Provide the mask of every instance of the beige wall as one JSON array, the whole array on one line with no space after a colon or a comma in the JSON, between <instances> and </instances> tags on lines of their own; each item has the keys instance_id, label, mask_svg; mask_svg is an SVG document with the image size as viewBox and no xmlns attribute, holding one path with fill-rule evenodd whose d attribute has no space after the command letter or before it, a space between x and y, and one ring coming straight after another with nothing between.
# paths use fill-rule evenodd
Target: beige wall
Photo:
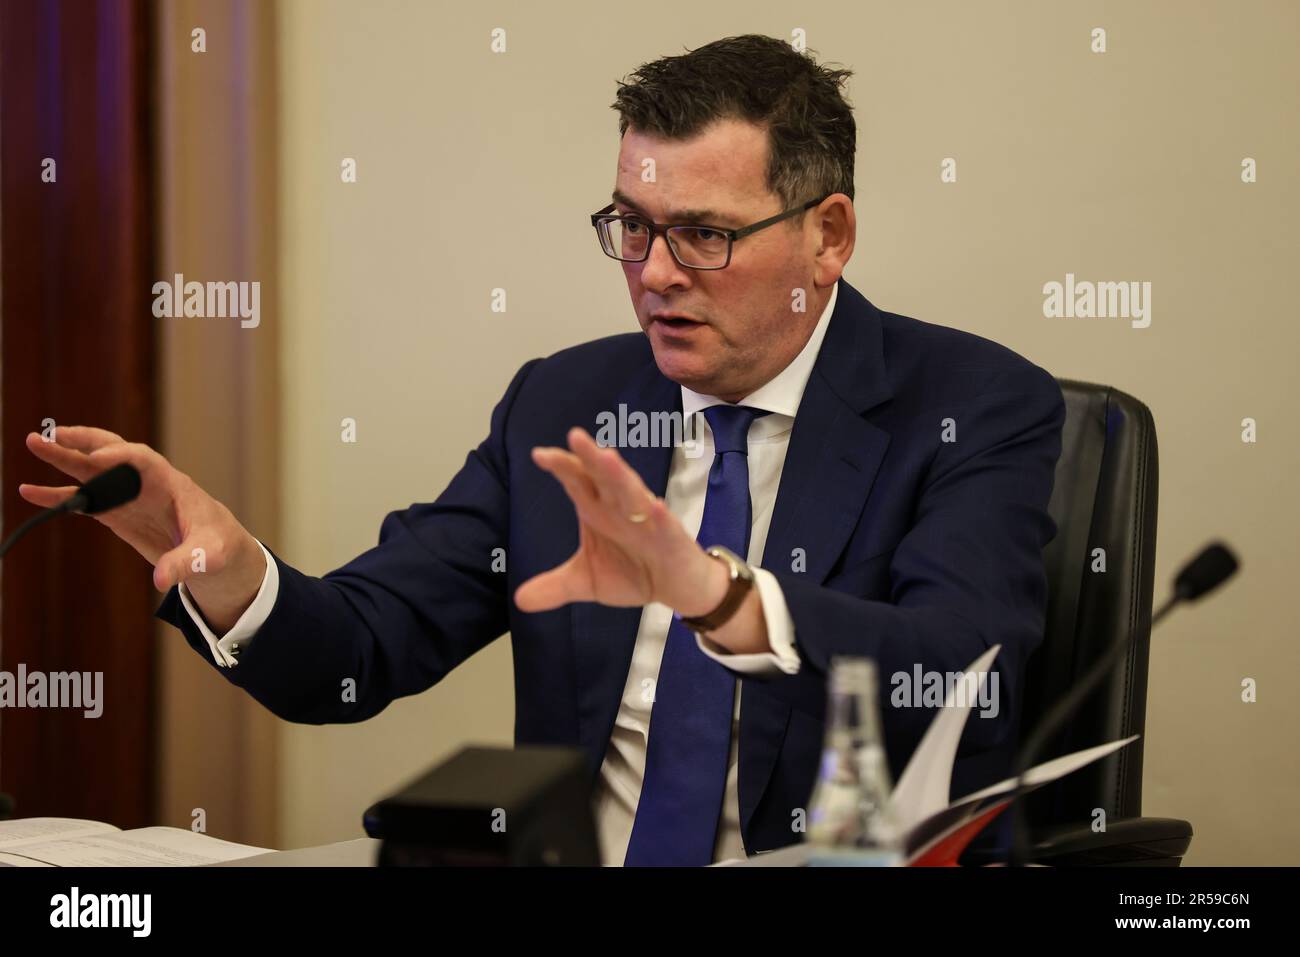
<instances>
[{"instance_id":1,"label":"beige wall","mask_svg":"<svg viewBox=\"0 0 1300 957\"><path fill-rule=\"evenodd\" d=\"M268 316L282 337L280 554L310 573L324 573L372 544L386 511L435 496L486 430L490 409L519 363L579 341L635 327L620 269L599 254L584 216L604 203L613 183L617 142L614 81L642 62L729 35L755 31L783 37L802 27L821 58L849 65L859 127L858 246L846 276L879 307L994 337L1061 376L1113 383L1148 402L1159 426L1162 476L1157 592L1189 552L1213 535L1229 535L1244 557L1244 574L1217 598L1171 619L1152 651L1144 810L1192 820L1197 834L1188 863L1297 863L1300 832L1290 817L1300 776L1294 743L1300 699L1286 684L1297 673L1296 626L1284 575L1297 564L1296 506L1290 492L1300 441L1289 401L1300 336L1287 278L1296 263L1298 12L1294 3L1029 3L825 4L812 13L793 3L709 4L666 2L618 16L607 3L471 6L291 0L280 4L280 314ZM280 833L285 847L356 836L362 807L466 741L509 742L513 715L508 646L499 641L435 689L356 727L280 726ZM1041 287L1070 271L1080 279L1153 282L1151 327L1135 330L1122 320L1045 320ZM1258 159L1259 183L1242 185L1238 165L1246 155ZM1106 27L1109 52L1089 53L1089 30ZM508 53L489 53L489 30L508 30ZM340 183L342 158L358 160L359 183ZM508 289L508 313L489 311L492 288ZM939 182L942 158L957 158L958 182ZM1258 419L1259 442L1242 444L1240 421ZM1258 679L1258 703L1239 701L1244 677ZM357 419L359 442L340 441L342 418Z\"/></svg>"}]
</instances>

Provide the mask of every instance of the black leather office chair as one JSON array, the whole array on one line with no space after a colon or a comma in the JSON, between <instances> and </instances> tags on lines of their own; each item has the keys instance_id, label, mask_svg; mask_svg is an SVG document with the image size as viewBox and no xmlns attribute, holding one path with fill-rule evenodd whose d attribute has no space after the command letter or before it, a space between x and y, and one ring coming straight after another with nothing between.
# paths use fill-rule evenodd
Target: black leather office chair
<instances>
[{"instance_id":1,"label":"black leather office chair","mask_svg":"<svg viewBox=\"0 0 1300 957\"><path fill-rule=\"evenodd\" d=\"M1158 451L1153 416L1142 402L1116 388L1060 379L1067 410L1050 511L1059 531L1044 554L1049 587L1045 640L1031 660L1026 678L1021 740L1114 640L1134 635L1129 652L1040 756L1038 761L1133 734L1144 734L1158 498ZM1051 865L1177 866L1190 843L1193 829L1185 820L1140 817L1144 736L1104 759L1029 794L1025 810L1031 836L1033 861ZM1096 808L1105 812L1105 832L1091 830ZM1100 558L1098 550L1104 550L1104 572L1094 569Z\"/></svg>"}]
</instances>

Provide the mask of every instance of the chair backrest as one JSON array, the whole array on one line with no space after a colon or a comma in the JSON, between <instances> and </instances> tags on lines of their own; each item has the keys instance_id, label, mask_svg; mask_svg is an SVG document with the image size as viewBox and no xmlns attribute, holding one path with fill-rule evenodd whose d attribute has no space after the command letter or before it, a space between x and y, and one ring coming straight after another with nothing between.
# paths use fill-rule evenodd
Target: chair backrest
<instances>
[{"instance_id":1,"label":"chair backrest","mask_svg":"<svg viewBox=\"0 0 1300 957\"><path fill-rule=\"evenodd\" d=\"M1059 379L1066 406L1061 449L1049 511L1059 531L1044 553L1049 593L1044 641L1031 658L1026 677L1021 740L1113 641L1132 635L1134 642L1113 672L1040 755L1040 760L1144 731L1158 499L1158 452L1153 418L1148 408L1135 398L1112 387ZM1112 820L1141 815L1143 737L1112 755L1041 789L1027 798L1027 816L1032 826L1087 825L1098 807Z\"/></svg>"}]
</instances>

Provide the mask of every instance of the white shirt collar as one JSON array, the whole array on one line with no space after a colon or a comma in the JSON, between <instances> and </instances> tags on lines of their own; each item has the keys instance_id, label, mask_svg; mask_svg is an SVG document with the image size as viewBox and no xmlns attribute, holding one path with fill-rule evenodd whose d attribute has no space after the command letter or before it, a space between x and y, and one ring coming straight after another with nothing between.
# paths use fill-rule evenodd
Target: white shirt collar
<instances>
[{"instance_id":1,"label":"white shirt collar","mask_svg":"<svg viewBox=\"0 0 1300 957\"><path fill-rule=\"evenodd\" d=\"M839 281L837 281L810 338L801 351L778 375L739 401L738 405L757 408L793 419L800 404L827 329L837 298ZM700 394L681 385L683 422L688 422L695 413L716 405L725 404L724 400L715 396Z\"/></svg>"}]
</instances>

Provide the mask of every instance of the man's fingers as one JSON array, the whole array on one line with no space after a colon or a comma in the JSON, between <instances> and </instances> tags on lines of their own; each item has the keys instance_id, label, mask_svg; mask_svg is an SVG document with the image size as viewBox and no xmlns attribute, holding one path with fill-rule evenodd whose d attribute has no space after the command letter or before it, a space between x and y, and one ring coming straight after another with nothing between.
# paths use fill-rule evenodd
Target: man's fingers
<instances>
[{"instance_id":1,"label":"man's fingers","mask_svg":"<svg viewBox=\"0 0 1300 957\"><path fill-rule=\"evenodd\" d=\"M580 460L579 454L561 449L536 448L533 455L535 462L559 480L577 509L579 518L603 534L627 545L647 545L666 529L670 514L663 500L651 493L631 467L617 457L605 462ZM606 467L609 472L602 486L592 479L593 469ZM604 451L588 439L591 447L582 449L584 453ZM581 434L570 439L582 445L582 430L573 430ZM631 473L631 477L619 474L620 469Z\"/></svg>"},{"instance_id":2,"label":"man's fingers","mask_svg":"<svg viewBox=\"0 0 1300 957\"><path fill-rule=\"evenodd\" d=\"M561 484L574 505L580 521L589 524L603 534L621 538L628 533L626 517L619 512L619 502L604 499L590 477L587 469L573 454L562 449L546 448L536 448L533 454L534 461L542 468L552 474Z\"/></svg>"},{"instance_id":3,"label":"man's fingers","mask_svg":"<svg viewBox=\"0 0 1300 957\"><path fill-rule=\"evenodd\" d=\"M77 486L54 487L25 484L19 484L18 492L24 500L41 508L50 508L63 502L77 492Z\"/></svg>"},{"instance_id":4,"label":"man's fingers","mask_svg":"<svg viewBox=\"0 0 1300 957\"><path fill-rule=\"evenodd\" d=\"M134 466L143 478L150 468L160 456L149 446L138 443L123 443L102 447L88 454L86 460L92 469L95 475L120 464L129 463Z\"/></svg>"},{"instance_id":5,"label":"man's fingers","mask_svg":"<svg viewBox=\"0 0 1300 957\"><path fill-rule=\"evenodd\" d=\"M116 465L127 462L133 465L143 476L162 457L147 445L122 441L104 430L68 426L57 429L58 443L46 441L41 434L33 432L26 437L26 445L35 456L82 483ZM92 444L104 437L112 437L117 440L111 444L99 445ZM65 443L76 443L92 449L88 452L65 446ZM94 433L93 440L85 438L84 432Z\"/></svg>"},{"instance_id":6,"label":"man's fingers","mask_svg":"<svg viewBox=\"0 0 1300 957\"><path fill-rule=\"evenodd\" d=\"M94 474L93 468L88 462L84 453L65 448L55 443L46 441L39 433L32 432L27 435L25 443L33 455L82 483Z\"/></svg>"},{"instance_id":7,"label":"man's fingers","mask_svg":"<svg viewBox=\"0 0 1300 957\"><path fill-rule=\"evenodd\" d=\"M538 447L533 450L533 461L541 468L551 473L564 487L577 504L595 506L599 504L599 494L581 462L571 453L563 449L547 447Z\"/></svg>"},{"instance_id":8,"label":"man's fingers","mask_svg":"<svg viewBox=\"0 0 1300 957\"><path fill-rule=\"evenodd\" d=\"M533 577L519 587L515 594L515 603L523 612L538 612L550 610L571 602L594 600L590 585L585 575L580 573L573 557L558 567Z\"/></svg>"},{"instance_id":9,"label":"man's fingers","mask_svg":"<svg viewBox=\"0 0 1300 957\"><path fill-rule=\"evenodd\" d=\"M153 576L154 587L161 592L166 592L176 585L202 572L194 570L195 552L200 547L195 539L188 539L159 557L155 565Z\"/></svg>"},{"instance_id":10,"label":"man's fingers","mask_svg":"<svg viewBox=\"0 0 1300 957\"><path fill-rule=\"evenodd\" d=\"M57 444L66 448L89 453L105 446L125 442L123 438L107 430L86 426L56 426L54 432L54 437Z\"/></svg>"},{"instance_id":11,"label":"man's fingers","mask_svg":"<svg viewBox=\"0 0 1300 957\"><path fill-rule=\"evenodd\" d=\"M623 515L644 514L655 497L648 489L636 471L613 449L600 447L585 430L575 427L568 432L570 447L586 468L588 474L598 489L601 498Z\"/></svg>"}]
</instances>

